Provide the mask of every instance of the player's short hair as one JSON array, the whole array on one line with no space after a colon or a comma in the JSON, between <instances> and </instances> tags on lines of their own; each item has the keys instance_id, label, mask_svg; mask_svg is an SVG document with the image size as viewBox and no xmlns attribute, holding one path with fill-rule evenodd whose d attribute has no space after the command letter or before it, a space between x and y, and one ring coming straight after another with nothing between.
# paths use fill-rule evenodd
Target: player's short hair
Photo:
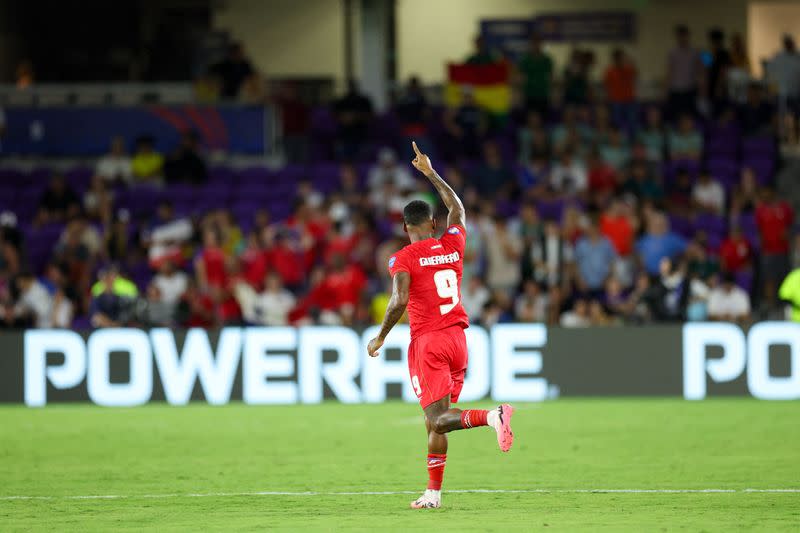
<instances>
[{"instance_id":1,"label":"player's short hair","mask_svg":"<svg viewBox=\"0 0 800 533\"><path fill-rule=\"evenodd\" d=\"M433 211L431 206L427 202L420 200L413 200L406 205L403 212L404 221L406 225L413 226L418 226L433 219Z\"/></svg>"}]
</instances>

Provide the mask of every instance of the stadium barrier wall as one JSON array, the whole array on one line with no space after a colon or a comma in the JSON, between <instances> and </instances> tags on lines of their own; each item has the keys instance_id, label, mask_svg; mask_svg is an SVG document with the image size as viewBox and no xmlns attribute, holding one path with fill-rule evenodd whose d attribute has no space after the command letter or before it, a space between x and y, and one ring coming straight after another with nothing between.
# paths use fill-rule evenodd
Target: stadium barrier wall
<instances>
[{"instance_id":1,"label":"stadium barrier wall","mask_svg":"<svg viewBox=\"0 0 800 533\"><path fill-rule=\"evenodd\" d=\"M408 344L408 326L394 328L379 358L366 357L366 343L377 331L377 326L360 331L342 327L225 328L217 331L119 328L80 333L68 330L34 330L0 333L0 401L39 407L54 402L88 401L105 406L134 406L157 400L180 406L195 400L221 405L237 399L249 404L317 403L330 398L346 403L381 402L391 398L416 401L404 360ZM762 399L800 399L800 323L764 322L745 329L730 323L689 323L684 325L573 329L549 328L541 324L498 324L487 330L476 325L466 330L470 361L461 400L471 401L489 397L497 401L537 401L564 396L679 396L694 400L723 395L751 396Z\"/></svg>"}]
</instances>

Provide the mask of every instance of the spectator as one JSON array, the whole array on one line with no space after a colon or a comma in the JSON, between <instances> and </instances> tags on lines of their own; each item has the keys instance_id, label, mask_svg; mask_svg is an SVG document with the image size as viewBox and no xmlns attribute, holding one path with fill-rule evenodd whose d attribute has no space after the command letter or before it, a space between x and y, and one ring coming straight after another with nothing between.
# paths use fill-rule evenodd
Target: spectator
<instances>
[{"instance_id":1,"label":"spectator","mask_svg":"<svg viewBox=\"0 0 800 533\"><path fill-rule=\"evenodd\" d=\"M347 160L352 159L358 156L363 144L367 139L368 127L373 114L373 104L369 97L361 92L356 81L352 79L348 81L347 92L333 104L333 111L337 121L341 144L338 148L340 156Z\"/></svg>"},{"instance_id":2,"label":"spectator","mask_svg":"<svg viewBox=\"0 0 800 533\"><path fill-rule=\"evenodd\" d=\"M59 174L55 174L52 178L47 188L42 195L39 202L39 208L36 219L37 224L60 223L71 217L75 216L80 210L80 201L77 195L67 184L63 176Z\"/></svg>"},{"instance_id":3,"label":"spectator","mask_svg":"<svg viewBox=\"0 0 800 533\"><path fill-rule=\"evenodd\" d=\"M531 259L534 271L534 280L548 287L559 286L568 276L569 265L573 262L573 249L569 242L562 237L561 230L557 222L551 220L544 223L544 232L539 241L533 243L531 250Z\"/></svg>"},{"instance_id":4,"label":"spectator","mask_svg":"<svg viewBox=\"0 0 800 533\"><path fill-rule=\"evenodd\" d=\"M629 135L633 135L638 128L638 109L636 105L636 93L637 71L636 67L629 59L621 48L616 48L612 53L611 63L606 70L604 80L607 97L611 105L615 127L623 129Z\"/></svg>"},{"instance_id":5,"label":"spectator","mask_svg":"<svg viewBox=\"0 0 800 533\"><path fill-rule=\"evenodd\" d=\"M797 51L794 39L791 35L787 34L783 38L783 49L774 56L767 64L767 77L776 84L779 97L789 103L790 108L795 108L800 101L800 55Z\"/></svg>"},{"instance_id":6,"label":"spectator","mask_svg":"<svg viewBox=\"0 0 800 533\"><path fill-rule=\"evenodd\" d=\"M659 274L656 280L645 297L648 302L653 318L659 321L678 321L684 318L689 296L689 286L685 268L668 257L663 257L659 263Z\"/></svg>"},{"instance_id":7,"label":"spectator","mask_svg":"<svg viewBox=\"0 0 800 533\"><path fill-rule=\"evenodd\" d=\"M194 267L198 285L201 289L211 292L224 288L227 283L226 260L226 256L224 251L221 246L221 236L216 228L210 227L203 232L203 246L195 260Z\"/></svg>"},{"instance_id":8,"label":"spectator","mask_svg":"<svg viewBox=\"0 0 800 533\"><path fill-rule=\"evenodd\" d=\"M147 286L145 294L145 299L143 308L138 312L145 325L153 327L162 326L172 326L175 319L176 306L171 304L164 300L161 289L156 284L151 281Z\"/></svg>"},{"instance_id":9,"label":"spectator","mask_svg":"<svg viewBox=\"0 0 800 533\"><path fill-rule=\"evenodd\" d=\"M443 118L446 140L446 144L443 148L447 159L453 160L460 156L471 158L478 157L480 150L480 143L487 130L487 119L485 114L475 101L472 89L465 89L460 105L455 109L446 109Z\"/></svg>"},{"instance_id":10,"label":"spectator","mask_svg":"<svg viewBox=\"0 0 800 533\"><path fill-rule=\"evenodd\" d=\"M385 147L378 152L378 164L374 166L369 170L367 183L371 192L382 190L385 183L390 182L399 190L413 189L416 183L409 169L408 165L402 165L398 164L395 152L391 148Z\"/></svg>"},{"instance_id":11,"label":"spectator","mask_svg":"<svg viewBox=\"0 0 800 533\"><path fill-rule=\"evenodd\" d=\"M774 133L776 124L776 115L773 105L764 99L764 90L760 83L756 82L752 82L748 85L746 102L740 106L738 116L741 125L743 134L750 137L757 136L769 136Z\"/></svg>"},{"instance_id":12,"label":"spectator","mask_svg":"<svg viewBox=\"0 0 800 533\"><path fill-rule=\"evenodd\" d=\"M630 212L629 206L621 198L611 201L607 209L600 215L599 224L600 231L612 244L617 257L614 268L618 282L627 287L633 283L633 265L631 259L635 234L635 229L633 217Z\"/></svg>"},{"instance_id":13,"label":"spectator","mask_svg":"<svg viewBox=\"0 0 800 533\"><path fill-rule=\"evenodd\" d=\"M430 109L419 78L416 76L411 76L404 90L395 105L395 111L403 126L403 135L417 138L426 134L427 128L426 124L430 117Z\"/></svg>"},{"instance_id":14,"label":"spectator","mask_svg":"<svg viewBox=\"0 0 800 533\"><path fill-rule=\"evenodd\" d=\"M109 224L111 220L114 197L113 191L108 190L106 182L101 175L94 175L89 188L84 194L83 199L84 214L93 220L101 222L104 224Z\"/></svg>"},{"instance_id":15,"label":"spectator","mask_svg":"<svg viewBox=\"0 0 800 533\"><path fill-rule=\"evenodd\" d=\"M589 317L589 306L586 300L582 299L578 299L574 303L572 308L561 315L559 323L562 327L571 328L579 328L591 326L591 321Z\"/></svg>"},{"instance_id":16,"label":"spectator","mask_svg":"<svg viewBox=\"0 0 800 533\"><path fill-rule=\"evenodd\" d=\"M127 155L125 147L125 142L123 138L118 136L112 139L109 153L100 158L96 166L95 171L96 175L113 184L119 183L130 184L133 179L131 158Z\"/></svg>"},{"instance_id":17,"label":"spectator","mask_svg":"<svg viewBox=\"0 0 800 533\"><path fill-rule=\"evenodd\" d=\"M183 296L187 289L189 278L185 272L177 270L173 262L169 260L164 260L158 268L158 272L154 277L151 284L158 289L162 301L167 305L175 307Z\"/></svg>"},{"instance_id":18,"label":"spectator","mask_svg":"<svg viewBox=\"0 0 800 533\"><path fill-rule=\"evenodd\" d=\"M740 175L740 181L733 189L731 201L731 219L736 220L741 214L750 214L754 212L759 198L758 184L755 173L751 167L742 167Z\"/></svg>"},{"instance_id":19,"label":"spectator","mask_svg":"<svg viewBox=\"0 0 800 533\"><path fill-rule=\"evenodd\" d=\"M741 33L733 33L731 40L730 61L732 67L739 69L748 74L751 74L751 66L745 43Z\"/></svg>"},{"instance_id":20,"label":"spectator","mask_svg":"<svg viewBox=\"0 0 800 533\"><path fill-rule=\"evenodd\" d=\"M552 167L550 175L550 184L554 192L560 196L573 196L582 194L588 189L588 173L586 167L579 159L574 157L571 151L567 150L561 155L560 160Z\"/></svg>"},{"instance_id":21,"label":"spectator","mask_svg":"<svg viewBox=\"0 0 800 533\"><path fill-rule=\"evenodd\" d=\"M528 113L526 124L519 129L518 137L519 153L519 162L524 165L533 159L538 158L548 162L551 156L550 140L549 136L543 124L542 117L538 112L533 111Z\"/></svg>"},{"instance_id":22,"label":"spectator","mask_svg":"<svg viewBox=\"0 0 800 533\"><path fill-rule=\"evenodd\" d=\"M677 169L675 177L669 187L667 199L667 205L671 213L685 217L691 215L692 199L694 188L689 173L685 166Z\"/></svg>"},{"instance_id":23,"label":"spectator","mask_svg":"<svg viewBox=\"0 0 800 533\"><path fill-rule=\"evenodd\" d=\"M515 316L517 321L522 322L546 322L548 310L548 300L547 296L542 290L541 286L531 279L524 281L522 293L517 298L515 302Z\"/></svg>"},{"instance_id":24,"label":"spectator","mask_svg":"<svg viewBox=\"0 0 800 533\"><path fill-rule=\"evenodd\" d=\"M112 261L118 262L124 259L130 259L129 253L129 234L130 214L127 209L120 209L112 221L104 226L104 232L103 236L104 244L104 251L103 255Z\"/></svg>"},{"instance_id":25,"label":"spectator","mask_svg":"<svg viewBox=\"0 0 800 533\"><path fill-rule=\"evenodd\" d=\"M548 113L550 109L550 96L554 65L552 58L543 51L541 38L537 35L533 35L530 40L529 49L521 58L517 66L519 72L522 78L523 93L525 100L525 105L528 112L534 111L541 115Z\"/></svg>"},{"instance_id":26,"label":"spectator","mask_svg":"<svg viewBox=\"0 0 800 533\"><path fill-rule=\"evenodd\" d=\"M794 219L794 211L787 201L777 198L773 189L766 187L762 193L762 198L755 210L755 216L760 236L761 246L761 271L762 288L766 304L772 307L775 303L775 297L779 283L783 280L789 270L789 245L790 233Z\"/></svg>"},{"instance_id":27,"label":"spectator","mask_svg":"<svg viewBox=\"0 0 800 533\"><path fill-rule=\"evenodd\" d=\"M718 285L711 290L708 299L708 315L710 319L719 321L742 322L746 321L750 318L751 308L750 298L744 290L736 285L732 274L726 274Z\"/></svg>"},{"instance_id":28,"label":"spectator","mask_svg":"<svg viewBox=\"0 0 800 533\"><path fill-rule=\"evenodd\" d=\"M648 274L655 275L659 273L662 259L673 259L684 252L687 244L683 238L670 231L668 221L665 215L661 213L656 213L648 220L647 231L636 243L636 250Z\"/></svg>"},{"instance_id":29,"label":"spectator","mask_svg":"<svg viewBox=\"0 0 800 533\"><path fill-rule=\"evenodd\" d=\"M590 52L575 48L571 51L568 63L564 70L563 77L563 88L564 92L563 99L564 103L568 105L583 105L589 102L590 95L589 72L593 58Z\"/></svg>"},{"instance_id":30,"label":"spectator","mask_svg":"<svg viewBox=\"0 0 800 533\"><path fill-rule=\"evenodd\" d=\"M162 155L155 150L154 139L149 136L142 136L136 140L136 149L131 162L132 173L137 183L149 183L160 184L163 176L164 159Z\"/></svg>"},{"instance_id":31,"label":"spectator","mask_svg":"<svg viewBox=\"0 0 800 533\"><path fill-rule=\"evenodd\" d=\"M117 327L124 326L134 318L134 305L138 292L136 285L121 276L118 269L115 265L110 265L100 272L99 279L92 287L91 291L92 299L90 312L91 322L94 327Z\"/></svg>"},{"instance_id":32,"label":"spectator","mask_svg":"<svg viewBox=\"0 0 800 533\"><path fill-rule=\"evenodd\" d=\"M201 158L198 152L198 140L197 133L193 131L188 131L183 133L179 147L176 150L164 164L164 176L167 183L189 183L197 185L207 182L207 169L205 161Z\"/></svg>"},{"instance_id":33,"label":"spectator","mask_svg":"<svg viewBox=\"0 0 800 533\"><path fill-rule=\"evenodd\" d=\"M687 160L696 161L700 159L703 149L703 137L696 128L693 120L690 115L685 114L680 117L677 130L672 130L669 135L668 142L669 155L672 160Z\"/></svg>"},{"instance_id":34,"label":"spectator","mask_svg":"<svg viewBox=\"0 0 800 533\"><path fill-rule=\"evenodd\" d=\"M550 182L548 159L535 155L520 169L518 183L519 189L523 196L528 199L537 199L545 196Z\"/></svg>"},{"instance_id":35,"label":"spectator","mask_svg":"<svg viewBox=\"0 0 800 533\"><path fill-rule=\"evenodd\" d=\"M487 274L487 283L490 289L495 290L511 291L519 284L521 277L521 268L520 259L523 243L519 236L510 230L506 217L496 216L493 222L486 230Z\"/></svg>"},{"instance_id":36,"label":"spectator","mask_svg":"<svg viewBox=\"0 0 800 533\"><path fill-rule=\"evenodd\" d=\"M606 281L610 274L616 257L616 253L612 244L599 230L596 224L592 223L588 225L585 236L578 240L575 246L575 263L577 267L577 279L579 290L596 298L602 291Z\"/></svg>"},{"instance_id":37,"label":"spectator","mask_svg":"<svg viewBox=\"0 0 800 533\"><path fill-rule=\"evenodd\" d=\"M300 99L296 85L290 82L281 84L274 100L275 105L279 109L282 129L281 143L288 163L296 164L305 162L308 154L308 135L310 127L311 114L308 105Z\"/></svg>"},{"instance_id":38,"label":"spectator","mask_svg":"<svg viewBox=\"0 0 800 533\"><path fill-rule=\"evenodd\" d=\"M473 182L478 193L484 198L490 199L495 198L498 194L507 192L515 180L513 172L505 163L498 147L496 143L487 141L484 145L483 150L483 160L480 166L476 170L475 177Z\"/></svg>"},{"instance_id":39,"label":"spectator","mask_svg":"<svg viewBox=\"0 0 800 533\"><path fill-rule=\"evenodd\" d=\"M524 203L520 206L519 217L512 223L513 227L512 231L521 237L523 246L521 261L521 274L524 279L531 279L533 275L533 265L531 259L531 250L535 243L540 242L543 230L543 226L535 206L529 203Z\"/></svg>"},{"instance_id":40,"label":"spectator","mask_svg":"<svg viewBox=\"0 0 800 533\"><path fill-rule=\"evenodd\" d=\"M247 58L241 44L236 43L229 46L227 57L222 61L212 67L212 72L221 79L222 84L221 97L226 100L235 100L239 97L240 90L245 80L254 74L254 70L250 62Z\"/></svg>"},{"instance_id":41,"label":"spectator","mask_svg":"<svg viewBox=\"0 0 800 533\"><path fill-rule=\"evenodd\" d=\"M638 131L638 141L645 146L648 161L659 163L663 160L666 147L666 136L663 125L661 112L657 106L652 106L647 109L644 128Z\"/></svg>"},{"instance_id":42,"label":"spectator","mask_svg":"<svg viewBox=\"0 0 800 533\"><path fill-rule=\"evenodd\" d=\"M505 291L499 290L495 290L490 299L484 306L479 322L479 324L488 329L492 326L498 323L506 323L513 320L512 310L511 308L512 302L509 295Z\"/></svg>"},{"instance_id":43,"label":"spectator","mask_svg":"<svg viewBox=\"0 0 800 533\"><path fill-rule=\"evenodd\" d=\"M490 48L482 36L475 37L474 44L475 48L473 53L466 58L465 63L475 65L484 65L498 63L502 58Z\"/></svg>"},{"instance_id":44,"label":"spectator","mask_svg":"<svg viewBox=\"0 0 800 533\"><path fill-rule=\"evenodd\" d=\"M463 306L468 316L472 320L479 320L480 316L485 305L491 299L491 293L479 276L471 276L462 291L461 298Z\"/></svg>"},{"instance_id":45,"label":"spectator","mask_svg":"<svg viewBox=\"0 0 800 533\"><path fill-rule=\"evenodd\" d=\"M675 29L676 41L676 47L669 53L668 62L667 82L669 94L668 99L668 105L672 118L685 114L692 116L696 113L696 102L698 95L698 86L704 72L704 68L699 51L692 47L690 41L690 34L687 26L681 25Z\"/></svg>"},{"instance_id":46,"label":"spectator","mask_svg":"<svg viewBox=\"0 0 800 533\"><path fill-rule=\"evenodd\" d=\"M720 266L716 257L709 254L704 232L697 232L693 240L688 243L685 253L686 267L686 275L706 282L719 272Z\"/></svg>"},{"instance_id":47,"label":"spectator","mask_svg":"<svg viewBox=\"0 0 800 533\"><path fill-rule=\"evenodd\" d=\"M250 324L269 326L284 326L288 324L290 311L295 307L296 301L291 292L284 288L280 276L273 272L266 274L264 282L264 290L259 293L246 283L237 283L235 287L235 293L245 319Z\"/></svg>"},{"instance_id":48,"label":"spectator","mask_svg":"<svg viewBox=\"0 0 800 533\"><path fill-rule=\"evenodd\" d=\"M708 78L708 89L709 97L714 105L715 114L719 115L724 106L727 104L728 94L727 88L728 80L728 72L732 64L730 52L724 47L725 36L722 30L716 28L709 31L709 39L711 59L707 74Z\"/></svg>"},{"instance_id":49,"label":"spectator","mask_svg":"<svg viewBox=\"0 0 800 533\"><path fill-rule=\"evenodd\" d=\"M750 244L743 235L739 225L733 225L728 236L722 241L720 249L720 256L722 271L734 273L741 272L749 267L752 257L752 248Z\"/></svg>"},{"instance_id":50,"label":"spectator","mask_svg":"<svg viewBox=\"0 0 800 533\"><path fill-rule=\"evenodd\" d=\"M630 175L623 185L624 191L633 195L640 201L647 201L655 203L660 203L664 197L664 192L660 182L654 176L645 162L641 161L632 161L629 170Z\"/></svg>"},{"instance_id":51,"label":"spectator","mask_svg":"<svg viewBox=\"0 0 800 533\"><path fill-rule=\"evenodd\" d=\"M717 180L713 179L707 169L700 172L699 178L692 191L692 199L696 207L699 211L718 215L722 215L725 207L725 192L723 187Z\"/></svg>"},{"instance_id":52,"label":"spectator","mask_svg":"<svg viewBox=\"0 0 800 533\"><path fill-rule=\"evenodd\" d=\"M192 237L194 230L190 221L186 218L179 218L175 216L173 205L168 200L162 200L156 210L156 217L143 232L143 243L148 251L148 259L151 266L156 269L161 262L168 259L178 264L182 264L184 260L183 253L183 247Z\"/></svg>"},{"instance_id":53,"label":"spectator","mask_svg":"<svg viewBox=\"0 0 800 533\"><path fill-rule=\"evenodd\" d=\"M62 317L54 317L53 299L44 285L29 271L24 271L16 278L16 286L19 296L14 311L16 316L24 322L38 328L49 328L54 326L54 318L64 318ZM65 327L61 325L56 327Z\"/></svg>"},{"instance_id":54,"label":"spectator","mask_svg":"<svg viewBox=\"0 0 800 533\"><path fill-rule=\"evenodd\" d=\"M178 304L176 315L176 322L182 326L188 328L193 328L195 327L208 329L217 325L217 318L214 312L214 302L209 295L200 290L196 282L193 278L189 278L187 288Z\"/></svg>"},{"instance_id":55,"label":"spectator","mask_svg":"<svg viewBox=\"0 0 800 533\"><path fill-rule=\"evenodd\" d=\"M610 130L607 142L601 144L600 153L603 159L613 168L618 171L624 168L629 162L631 158L631 149L622 133L622 131L616 128Z\"/></svg>"}]
</instances>

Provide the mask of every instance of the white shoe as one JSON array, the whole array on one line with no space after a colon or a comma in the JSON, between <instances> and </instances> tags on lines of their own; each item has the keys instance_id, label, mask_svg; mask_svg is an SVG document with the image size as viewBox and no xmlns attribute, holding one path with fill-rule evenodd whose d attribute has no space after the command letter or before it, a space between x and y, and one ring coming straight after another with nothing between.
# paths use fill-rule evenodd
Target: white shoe
<instances>
[{"instance_id":1,"label":"white shoe","mask_svg":"<svg viewBox=\"0 0 800 533\"><path fill-rule=\"evenodd\" d=\"M441 505L441 491L428 489L416 500L410 503L410 507L413 509L422 509L439 508Z\"/></svg>"}]
</instances>

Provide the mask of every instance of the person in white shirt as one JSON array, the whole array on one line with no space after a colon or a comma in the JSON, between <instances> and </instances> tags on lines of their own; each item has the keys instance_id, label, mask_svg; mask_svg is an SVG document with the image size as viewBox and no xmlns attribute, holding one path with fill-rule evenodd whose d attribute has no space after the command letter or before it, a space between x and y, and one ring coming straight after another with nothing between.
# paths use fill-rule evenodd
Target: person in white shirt
<instances>
[{"instance_id":1,"label":"person in white shirt","mask_svg":"<svg viewBox=\"0 0 800 533\"><path fill-rule=\"evenodd\" d=\"M478 321L485 305L490 299L492 295L479 276L471 276L466 286L462 288L461 295L462 304L470 320Z\"/></svg>"},{"instance_id":2,"label":"person in white shirt","mask_svg":"<svg viewBox=\"0 0 800 533\"><path fill-rule=\"evenodd\" d=\"M188 286L188 276L185 272L177 270L171 260L165 260L160 264L157 275L153 278L152 283L158 288L161 297L161 301L172 306L176 306L185 292Z\"/></svg>"},{"instance_id":3,"label":"person in white shirt","mask_svg":"<svg viewBox=\"0 0 800 533\"><path fill-rule=\"evenodd\" d=\"M265 277L265 290L259 294L249 285L243 282L237 283L234 290L235 296L242 310L243 316L248 323L267 326L283 326L288 324L288 317L296 302L294 295L283 287L282 279L277 273L271 272Z\"/></svg>"},{"instance_id":4,"label":"person in white shirt","mask_svg":"<svg viewBox=\"0 0 800 533\"><path fill-rule=\"evenodd\" d=\"M391 148L383 148L379 151L378 158L378 164L374 166L369 170L368 177L368 186L370 191L374 192L382 190L385 183L392 182L396 188L400 191L415 189L415 180L406 165L398 165L395 153Z\"/></svg>"},{"instance_id":5,"label":"person in white shirt","mask_svg":"<svg viewBox=\"0 0 800 533\"><path fill-rule=\"evenodd\" d=\"M509 228L506 217L496 216L493 223L486 228L485 236L487 259L487 270L486 275L488 288L495 290L511 291L516 288L521 278L521 256L523 249L523 243L521 238Z\"/></svg>"},{"instance_id":6,"label":"person in white shirt","mask_svg":"<svg viewBox=\"0 0 800 533\"><path fill-rule=\"evenodd\" d=\"M790 34L783 37L783 50L775 55L767 64L767 76L776 83L780 97L792 100L800 99L800 54L798 54L794 40Z\"/></svg>"},{"instance_id":7,"label":"person in white shirt","mask_svg":"<svg viewBox=\"0 0 800 533\"><path fill-rule=\"evenodd\" d=\"M695 203L701 210L719 215L723 213L725 205L725 192L723 186L717 181L713 179L707 171L700 172L699 178L692 191L692 198Z\"/></svg>"},{"instance_id":8,"label":"person in white shirt","mask_svg":"<svg viewBox=\"0 0 800 533\"><path fill-rule=\"evenodd\" d=\"M589 317L589 307L586 300L580 299L575 301L574 305L572 309L564 312L561 316L559 322L562 327L573 328L587 327L591 325L591 321Z\"/></svg>"},{"instance_id":9,"label":"person in white shirt","mask_svg":"<svg viewBox=\"0 0 800 533\"><path fill-rule=\"evenodd\" d=\"M548 306L548 295L542 291L540 285L532 280L525 280L523 288L523 293L518 296L515 303L515 316L518 321L523 322L544 322L547 320Z\"/></svg>"},{"instance_id":10,"label":"person in white shirt","mask_svg":"<svg viewBox=\"0 0 800 533\"><path fill-rule=\"evenodd\" d=\"M28 272L24 272L17 277L17 287L19 291L19 298L15 307L15 315L19 317L30 316L33 318L33 325L37 328L48 328L52 326L52 312L53 302L51 296L43 284L38 281L32 273Z\"/></svg>"},{"instance_id":11,"label":"person in white shirt","mask_svg":"<svg viewBox=\"0 0 800 533\"><path fill-rule=\"evenodd\" d=\"M124 139L121 137L116 137L112 139L109 153L99 159L96 166L95 173L110 182L123 182L130 185L132 179L131 159L126 153Z\"/></svg>"},{"instance_id":12,"label":"person in white shirt","mask_svg":"<svg viewBox=\"0 0 800 533\"><path fill-rule=\"evenodd\" d=\"M750 318L751 307L749 295L740 287L735 284L733 276L728 273L717 287L711 290L708 299L707 309L709 318L720 321L742 321Z\"/></svg>"},{"instance_id":13,"label":"person in white shirt","mask_svg":"<svg viewBox=\"0 0 800 533\"><path fill-rule=\"evenodd\" d=\"M557 193L569 195L579 194L587 190L588 186L588 173L585 165L578 159L573 156L571 152L565 151L558 162L552 168L550 175L550 185Z\"/></svg>"}]
</instances>

